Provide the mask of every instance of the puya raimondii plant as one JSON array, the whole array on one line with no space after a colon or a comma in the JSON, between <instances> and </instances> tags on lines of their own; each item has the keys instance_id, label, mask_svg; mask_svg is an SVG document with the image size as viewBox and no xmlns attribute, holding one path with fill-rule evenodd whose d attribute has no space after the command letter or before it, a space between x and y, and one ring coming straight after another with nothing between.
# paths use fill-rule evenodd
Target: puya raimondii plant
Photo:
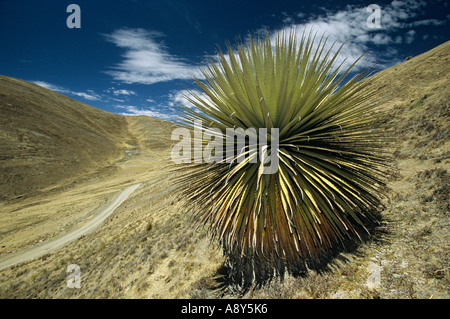
<instances>
[{"instance_id":1,"label":"puya raimondii plant","mask_svg":"<svg viewBox=\"0 0 450 319\"><path fill-rule=\"evenodd\" d=\"M305 33L300 37L294 32L272 36L267 32L265 36L251 36L245 44L238 41L235 49L227 44L227 53L219 52L202 71L204 79L194 78L199 90L192 90L185 97L191 106L178 106L176 121L179 126L189 131L200 150L215 155L227 147L233 151L214 161L194 161L176 166L177 175L176 180L180 190L191 206L194 220L209 227L213 239L218 240L224 252L230 281L239 287L265 282L269 279L287 273L297 274L321 265L337 250L342 249L346 243L360 240L363 233L368 232L367 225L375 220L373 212L377 210L385 187L383 169L385 165L383 132L378 122L382 113L374 110L373 91L366 88L371 67L359 73L352 72L357 61L348 68L343 69L344 62L337 63L342 46L329 45L327 38ZM266 165L263 154L277 155L277 169L271 174L262 173ZM226 133L229 128L242 128L244 147ZM264 143L251 135L265 128ZM266 142L274 139L272 128L277 130L277 143ZM200 135L194 123L202 123ZM211 151L212 145L222 146Z\"/></svg>"}]
</instances>

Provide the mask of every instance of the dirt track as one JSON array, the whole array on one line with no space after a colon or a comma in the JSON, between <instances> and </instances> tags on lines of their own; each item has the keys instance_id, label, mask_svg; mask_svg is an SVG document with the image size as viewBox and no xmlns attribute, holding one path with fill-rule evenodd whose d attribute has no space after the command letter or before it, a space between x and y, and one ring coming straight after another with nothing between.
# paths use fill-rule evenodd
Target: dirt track
<instances>
[{"instance_id":1,"label":"dirt track","mask_svg":"<svg viewBox=\"0 0 450 319\"><path fill-rule=\"evenodd\" d=\"M108 205L97 212L93 218L84 225L58 238L48 241L36 246L24 250L5 257L0 260L0 270L10 267L19 263L27 261L57 250L72 241L90 232L96 228L124 202L141 184L140 183L130 186L118 193L117 197Z\"/></svg>"}]
</instances>

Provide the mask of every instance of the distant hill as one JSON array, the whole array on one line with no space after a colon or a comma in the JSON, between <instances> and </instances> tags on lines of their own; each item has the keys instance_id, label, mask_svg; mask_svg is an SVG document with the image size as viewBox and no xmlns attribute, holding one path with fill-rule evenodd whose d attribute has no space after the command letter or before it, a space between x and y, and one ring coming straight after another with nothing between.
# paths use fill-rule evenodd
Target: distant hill
<instances>
[{"instance_id":1,"label":"distant hill","mask_svg":"<svg viewBox=\"0 0 450 319\"><path fill-rule=\"evenodd\" d=\"M126 117L103 111L69 98L63 95L28 82L0 75L0 200L6 200L29 195L44 188L53 186L61 181L91 172L101 167L107 166L123 156L123 145L129 138Z\"/></svg>"}]
</instances>

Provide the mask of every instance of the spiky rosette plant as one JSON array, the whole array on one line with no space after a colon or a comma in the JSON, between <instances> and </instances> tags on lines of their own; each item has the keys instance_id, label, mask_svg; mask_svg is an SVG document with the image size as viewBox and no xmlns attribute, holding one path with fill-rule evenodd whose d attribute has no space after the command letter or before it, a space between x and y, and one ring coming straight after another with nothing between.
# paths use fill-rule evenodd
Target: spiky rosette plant
<instances>
[{"instance_id":1,"label":"spiky rosette plant","mask_svg":"<svg viewBox=\"0 0 450 319\"><path fill-rule=\"evenodd\" d=\"M377 117L370 99L373 95L363 80L370 70L350 76L353 65L343 71L343 63L336 64L342 46L335 51L324 38L319 39L313 34L304 34L298 41L295 32L273 38L268 33L264 38L251 36L246 45L239 42L235 51L229 44L227 55L219 50L217 60L211 58L209 64L202 70L204 79L195 79L201 94L195 89L185 97L196 108L179 106L177 123L188 130L191 137L194 157L184 156L185 164L177 167L177 183L185 197L192 206L194 220L207 226L223 248L233 282L244 286L254 282L260 283L276 275L282 275L286 272L295 273L320 265L337 248L341 247L346 241L360 238L377 207L384 189L382 168L384 162L382 133L377 125ZM244 148L234 140L226 142L226 128L242 128L247 134ZM276 172L264 173L264 156L277 155L278 161ZM222 160L208 161L212 156L220 155L219 148L211 151L213 141L215 146L223 144L223 150L232 143L233 154L224 151ZM257 132L267 128L266 144L252 138L252 127ZM275 138L272 129L278 129L278 146L269 143ZM194 127L194 123L201 123L202 127Z\"/></svg>"}]
</instances>

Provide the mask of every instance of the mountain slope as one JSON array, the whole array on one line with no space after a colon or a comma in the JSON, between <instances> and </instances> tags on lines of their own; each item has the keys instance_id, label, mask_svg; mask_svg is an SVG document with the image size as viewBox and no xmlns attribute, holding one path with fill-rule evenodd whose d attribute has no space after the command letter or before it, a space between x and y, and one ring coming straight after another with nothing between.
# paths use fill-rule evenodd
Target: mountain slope
<instances>
[{"instance_id":1,"label":"mountain slope","mask_svg":"<svg viewBox=\"0 0 450 319\"><path fill-rule=\"evenodd\" d=\"M378 93L376 97L379 104L385 104L386 107L392 107L395 103L410 102L412 99L417 98L429 92L438 91L442 94L448 93L449 84L450 60L449 54L450 46L450 40L430 50L410 59L400 64L393 66L374 75L370 79L370 86L375 88Z\"/></svg>"},{"instance_id":2,"label":"mountain slope","mask_svg":"<svg viewBox=\"0 0 450 319\"><path fill-rule=\"evenodd\" d=\"M4 76L0 77L0 200L12 199L18 197L28 196L47 187L51 187L65 180L71 180L75 177L86 174L107 166L123 156L123 150L124 144L129 138L126 121L124 117L97 109L69 98L63 95L27 82Z\"/></svg>"},{"instance_id":3,"label":"mountain slope","mask_svg":"<svg viewBox=\"0 0 450 319\"><path fill-rule=\"evenodd\" d=\"M356 253L345 254L332 265L330 271L322 273L311 272L306 278L290 278L284 283L275 282L261 290L250 293L246 297L259 298L422 298L449 298L450 276L450 205L450 178L448 170L450 166L450 72L450 40L431 50L399 64L379 72L367 79L369 86L377 92L375 98L376 106L388 111L388 117L383 125L392 141L388 147L393 156L388 184L388 198L382 211L382 222L378 233L371 241L360 246ZM344 264L341 260L350 261Z\"/></svg>"}]
</instances>

